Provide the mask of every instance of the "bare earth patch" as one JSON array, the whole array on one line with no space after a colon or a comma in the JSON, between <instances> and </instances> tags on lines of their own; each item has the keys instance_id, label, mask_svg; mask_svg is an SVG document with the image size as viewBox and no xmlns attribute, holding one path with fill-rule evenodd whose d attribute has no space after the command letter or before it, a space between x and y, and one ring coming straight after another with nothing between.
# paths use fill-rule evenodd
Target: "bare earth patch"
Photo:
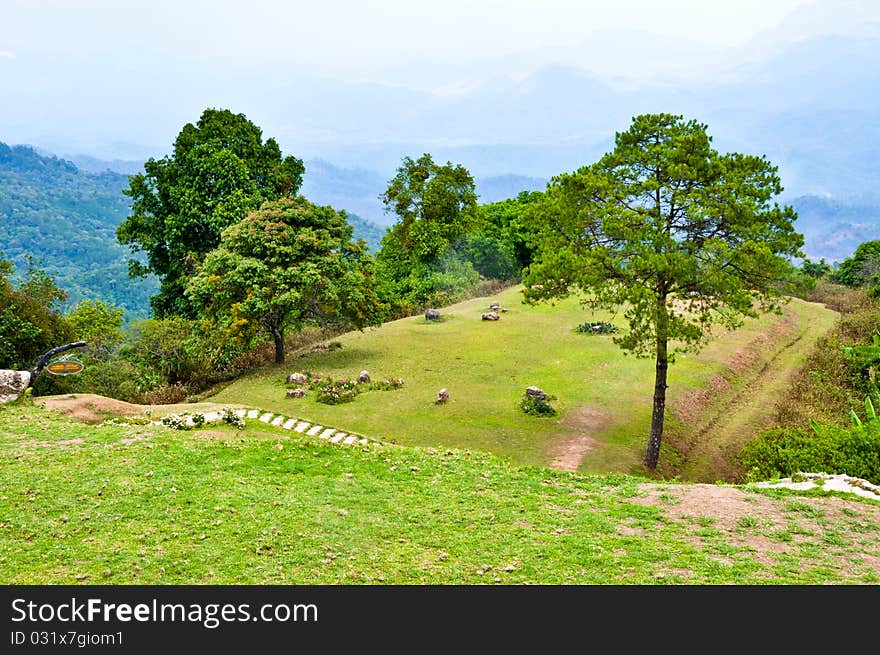
<instances>
[{"instance_id":1,"label":"bare earth patch","mask_svg":"<svg viewBox=\"0 0 880 655\"><path fill-rule=\"evenodd\" d=\"M72 418L88 423L99 422L114 416L130 417L161 416L169 413L203 411L219 406L214 403L184 403L165 405L146 405L134 404L103 396L92 394L68 394L70 395L48 396L34 398L34 402L44 407L61 413Z\"/></svg>"},{"instance_id":2,"label":"bare earth patch","mask_svg":"<svg viewBox=\"0 0 880 655\"><path fill-rule=\"evenodd\" d=\"M588 407L581 407L566 414L561 423L567 428L565 439L555 450L553 457L548 466L555 469L569 471L576 471L588 453L600 443L592 434L600 431L607 425L608 417L603 413Z\"/></svg>"},{"instance_id":3,"label":"bare earth patch","mask_svg":"<svg viewBox=\"0 0 880 655\"><path fill-rule=\"evenodd\" d=\"M801 546L808 543L820 544L835 567L850 577L854 572L880 574L880 541L877 534L880 528L880 505L837 497L785 497L775 498L733 487L706 484L668 485L647 483L639 486L642 495L629 499L636 504L655 507L671 520L696 526L705 525L720 534L716 537L702 537L696 528L689 541L700 547L708 547L713 539L719 539L730 546L748 552L749 557L764 565L777 565L780 556L798 557L801 570L816 566L816 562L799 553ZM864 542L840 544L836 551L823 543L829 534L833 535L842 522L851 522L865 537ZM730 557L712 557L726 564L732 564Z\"/></svg>"}]
</instances>

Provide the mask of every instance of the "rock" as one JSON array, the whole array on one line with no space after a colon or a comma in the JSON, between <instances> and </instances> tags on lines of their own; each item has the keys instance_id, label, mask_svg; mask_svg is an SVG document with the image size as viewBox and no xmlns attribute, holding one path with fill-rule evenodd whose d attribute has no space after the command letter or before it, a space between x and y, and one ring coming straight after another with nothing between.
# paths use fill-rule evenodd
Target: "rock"
<instances>
[{"instance_id":1,"label":"rock","mask_svg":"<svg viewBox=\"0 0 880 655\"><path fill-rule=\"evenodd\" d=\"M496 321L500 319L500 316L495 312L490 312L482 314L482 320L492 321Z\"/></svg>"},{"instance_id":2,"label":"rock","mask_svg":"<svg viewBox=\"0 0 880 655\"><path fill-rule=\"evenodd\" d=\"M525 395L534 398L538 400L545 400L549 399L549 395L540 388L536 386L529 386L526 390Z\"/></svg>"},{"instance_id":3,"label":"rock","mask_svg":"<svg viewBox=\"0 0 880 655\"><path fill-rule=\"evenodd\" d=\"M430 308L425 310L424 317L425 315L426 320L441 320L441 315L439 310Z\"/></svg>"},{"instance_id":4,"label":"rock","mask_svg":"<svg viewBox=\"0 0 880 655\"><path fill-rule=\"evenodd\" d=\"M367 383L371 381L371 378L367 370L363 370L359 373L358 378L358 383Z\"/></svg>"},{"instance_id":5,"label":"rock","mask_svg":"<svg viewBox=\"0 0 880 655\"><path fill-rule=\"evenodd\" d=\"M299 398L307 396L307 391L302 388L296 388L294 389L288 390L286 396L289 398Z\"/></svg>"},{"instance_id":6,"label":"rock","mask_svg":"<svg viewBox=\"0 0 880 655\"><path fill-rule=\"evenodd\" d=\"M287 384L292 384L303 385L307 383L308 379L306 375L300 372L296 372L287 376L286 381Z\"/></svg>"},{"instance_id":7,"label":"rock","mask_svg":"<svg viewBox=\"0 0 880 655\"><path fill-rule=\"evenodd\" d=\"M489 309L493 311L498 310L501 308L500 303L496 301L490 304Z\"/></svg>"},{"instance_id":8,"label":"rock","mask_svg":"<svg viewBox=\"0 0 880 655\"><path fill-rule=\"evenodd\" d=\"M0 370L0 404L17 399L25 390L29 385L32 374L28 371Z\"/></svg>"},{"instance_id":9,"label":"rock","mask_svg":"<svg viewBox=\"0 0 880 655\"><path fill-rule=\"evenodd\" d=\"M449 394L447 388L443 388L439 390L435 403L439 404L442 403L448 402L449 398Z\"/></svg>"}]
</instances>

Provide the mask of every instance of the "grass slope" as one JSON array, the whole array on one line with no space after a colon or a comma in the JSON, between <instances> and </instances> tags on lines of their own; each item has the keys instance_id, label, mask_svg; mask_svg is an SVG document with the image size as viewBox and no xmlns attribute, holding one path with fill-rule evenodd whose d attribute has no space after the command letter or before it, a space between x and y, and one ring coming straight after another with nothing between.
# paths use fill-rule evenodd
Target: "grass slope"
<instances>
[{"instance_id":1,"label":"grass slope","mask_svg":"<svg viewBox=\"0 0 880 655\"><path fill-rule=\"evenodd\" d=\"M487 454L457 450L439 451L378 444L346 448L251 421L242 433L227 427L180 432L157 426L85 425L38 406L0 406L0 581L5 584L182 584L187 583L252 584L453 584L583 583L592 584L876 584L880 579L880 503L841 494L752 491L711 485L651 484L630 476L601 476L516 466Z\"/></svg>"},{"instance_id":2,"label":"grass slope","mask_svg":"<svg viewBox=\"0 0 880 655\"><path fill-rule=\"evenodd\" d=\"M290 357L286 365L258 370L242 378L210 399L215 401L244 403L355 431L377 439L410 445L480 449L511 458L515 463L545 465L552 461L587 429L596 442L581 466L581 471L639 473L650 420L654 361L625 356L609 336L576 334L572 328L587 320L609 320L623 327L622 317L585 310L574 298L552 305L526 306L521 303L520 287L511 288L493 298L474 299L443 309L444 322L428 322L422 317L405 318L370 330L342 335L343 349ZM788 375L786 367L799 362L818 336L831 326L837 314L820 305L794 300L788 313L800 340L769 340L765 336L781 319L773 314L746 323L740 330L719 336L701 355L680 356L670 370L669 415L694 392L705 390L713 376L730 374L729 359L758 340L758 359L781 356L786 363L762 373L768 383ZM303 399L285 399L285 374L303 369L348 379L367 369L375 380L388 376L404 378L405 386L401 390L361 394L351 403L333 406L316 403L313 394ZM528 385L537 385L558 398L553 404L560 412L556 418L538 418L524 414L518 407L518 400ZM482 321L479 316L495 298L510 310L497 322ZM448 388L451 400L445 405L434 405L438 389Z\"/></svg>"}]
</instances>

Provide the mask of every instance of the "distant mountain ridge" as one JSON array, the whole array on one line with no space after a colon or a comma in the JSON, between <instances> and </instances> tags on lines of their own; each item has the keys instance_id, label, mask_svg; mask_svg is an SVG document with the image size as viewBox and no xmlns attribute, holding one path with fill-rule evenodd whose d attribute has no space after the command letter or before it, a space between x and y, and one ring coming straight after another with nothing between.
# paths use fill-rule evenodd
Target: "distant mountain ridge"
<instances>
[{"instance_id":1,"label":"distant mountain ridge","mask_svg":"<svg viewBox=\"0 0 880 655\"><path fill-rule=\"evenodd\" d=\"M115 229L128 214L129 202L121 191L128 186L128 176L107 171L97 174L80 171L73 163L59 158L42 156L31 148L0 144L0 254L14 263L17 274L24 275L28 266L28 256L55 278L57 285L69 293L68 306L85 299L99 298L126 309L129 318L146 317L149 309L148 299L158 289L156 280L151 277L135 280L129 278L127 261L131 258L130 250L116 242Z\"/></svg>"}]
</instances>

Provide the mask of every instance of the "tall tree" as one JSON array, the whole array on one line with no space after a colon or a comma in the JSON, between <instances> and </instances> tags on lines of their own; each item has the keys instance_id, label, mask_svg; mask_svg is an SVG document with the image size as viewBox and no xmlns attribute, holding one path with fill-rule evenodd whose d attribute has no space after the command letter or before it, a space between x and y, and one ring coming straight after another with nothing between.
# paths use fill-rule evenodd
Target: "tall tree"
<instances>
[{"instance_id":1,"label":"tall tree","mask_svg":"<svg viewBox=\"0 0 880 655\"><path fill-rule=\"evenodd\" d=\"M448 162L444 165L435 164L430 154L424 154L416 160L405 157L381 198L388 211L393 211L400 219L391 229L391 233L396 233L402 249L416 261L424 263L434 261L443 254L452 243L465 234L474 224L477 199L473 177L465 167Z\"/></svg>"},{"instance_id":2,"label":"tall tree","mask_svg":"<svg viewBox=\"0 0 880 655\"><path fill-rule=\"evenodd\" d=\"M796 215L790 206L781 207L772 199L782 191L777 169L762 156L720 154L712 148L706 125L669 114L635 116L628 131L616 134L614 149L592 165L552 178L544 209L547 226L542 246L525 280L527 300L535 301L561 297L580 290L594 307L622 308L630 329L614 340L625 350L656 360L651 428L644 462L652 471L658 464L664 422L668 367L676 352L698 349L705 341L714 322L734 329L744 317L779 308L779 298L791 288L793 268L788 258L799 255L804 238L793 230Z\"/></svg>"},{"instance_id":3,"label":"tall tree","mask_svg":"<svg viewBox=\"0 0 880 655\"><path fill-rule=\"evenodd\" d=\"M137 276L152 272L160 278L160 291L150 300L154 315L161 317L176 315L193 318L197 311L183 294L187 280L206 254L218 246L223 228L238 222L264 201L296 195L301 185L304 168L302 161L292 156L283 157L277 142L272 137L263 142L261 129L243 115L226 110L206 109L196 124L186 124L175 139L173 155L146 161L143 172L131 177L129 188L123 192L132 198L131 214L119 225L117 239L132 249L146 253L147 265L132 260L129 265L131 275Z\"/></svg>"},{"instance_id":4,"label":"tall tree","mask_svg":"<svg viewBox=\"0 0 880 655\"><path fill-rule=\"evenodd\" d=\"M316 206L301 197L268 202L241 222L224 229L219 247L208 255L189 285L187 293L212 318L220 319L236 334L260 328L273 338L276 363L284 363L284 334L289 327L298 330L308 324L361 328L380 323L380 306L373 288L370 259L364 241L352 241L352 228L343 212L338 212L331 207Z\"/></svg>"},{"instance_id":5,"label":"tall tree","mask_svg":"<svg viewBox=\"0 0 880 655\"><path fill-rule=\"evenodd\" d=\"M13 268L10 262L0 259L0 369L30 370L45 351L70 341L73 335L71 327L62 314L59 306L66 298L66 293L55 285L54 279L32 262L24 280L14 285L12 278Z\"/></svg>"},{"instance_id":6,"label":"tall tree","mask_svg":"<svg viewBox=\"0 0 880 655\"><path fill-rule=\"evenodd\" d=\"M477 224L477 197L473 178L465 167L448 162L444 165L438 165L427 152L415 160L405 157L384 193L380 197L388 212L396 214L399 220L386 232L376 257L378 277L383 281L382 294L390 303L401 299L421 305L444 287L456 284L462 277L478 279L477 274L469 264L463 268L457 258L448 256L449 248Z\"/></svg>"}]
</instances>

